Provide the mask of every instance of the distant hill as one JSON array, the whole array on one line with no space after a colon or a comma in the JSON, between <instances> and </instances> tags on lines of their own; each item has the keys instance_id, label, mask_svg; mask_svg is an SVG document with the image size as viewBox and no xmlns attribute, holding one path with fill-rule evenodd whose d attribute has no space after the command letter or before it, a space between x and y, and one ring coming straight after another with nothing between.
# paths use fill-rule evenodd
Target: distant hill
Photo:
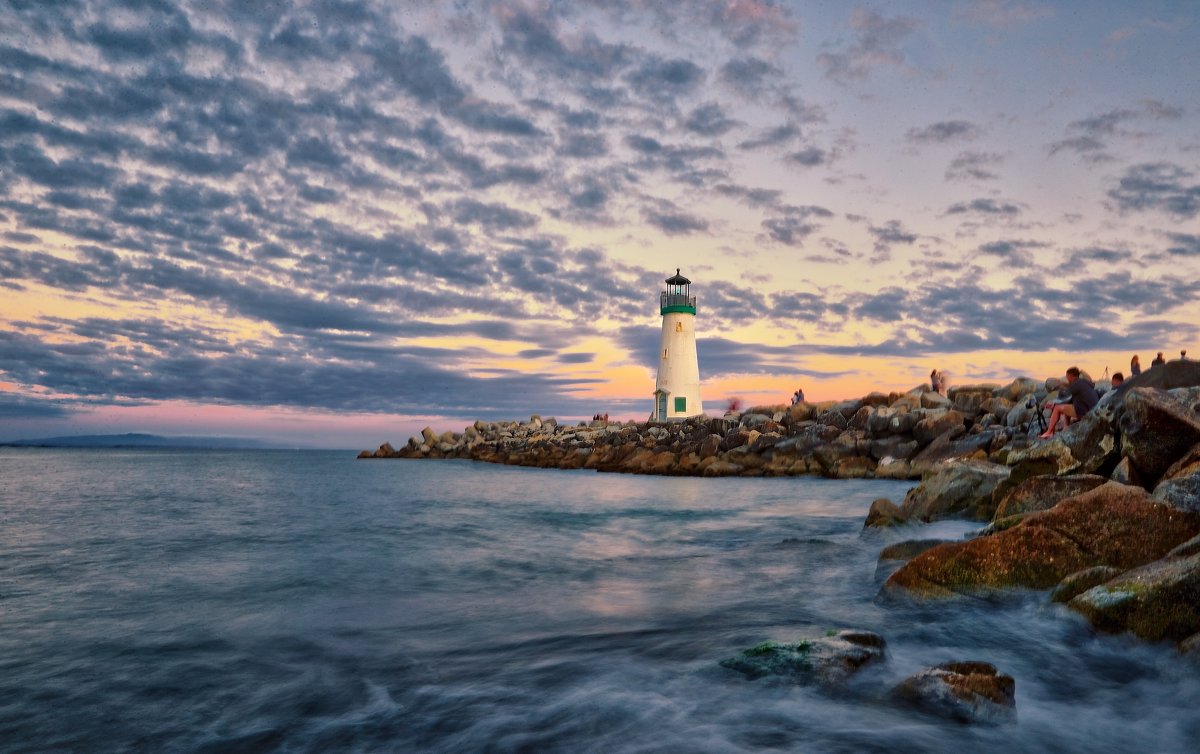
<instances>
[{"instance_id":1,"label":"distant hill","mask_svg":"<svg viewBox=\"0 0 1200 754\"><path fill-rule=\"evenodd\" d=\"M262 440L231 437L172 437L138 433L106 435L76 435L0 442L0 446L75 448L173 448L226 449L258 449L271 447Z\"/></svg>"}]
</instances>

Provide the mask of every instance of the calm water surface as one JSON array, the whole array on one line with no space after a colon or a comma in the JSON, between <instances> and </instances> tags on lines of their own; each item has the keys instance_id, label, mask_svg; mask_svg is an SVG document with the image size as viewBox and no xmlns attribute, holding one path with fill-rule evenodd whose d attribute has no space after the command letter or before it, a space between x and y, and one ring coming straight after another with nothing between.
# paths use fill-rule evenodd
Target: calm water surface
<instances>
[{"instance_id":1,"label":"calm water surface","mask_svg":"<svg viewBox=\"0 0 1200 754\"><path fill-rule=\"evenodd\" d=\"M523 469L457 462L356 461L347 453L0 450L0 752L112 751L183 752L592 751L614 752L767 751L834 752L1006 751L1033 752L1200 751L1200 672L1166 648L1093 635L1080 620L1036 594L1004 605L906 607L876 603L878 549L896 538L965 533L957 523L904 532L861 532L862 519L875 496L902 497L906 484L866 481L656 478ZM844 627L874 629L889 640L888 664L864 673L840 696L768 681L749 682L717 665L720 659L768 638L788 640ZM980 729L925 718L889 705L885 690L922 666L959 658L991 661L1017 679L1018 724Z\"/></svg>"}]
</instances>

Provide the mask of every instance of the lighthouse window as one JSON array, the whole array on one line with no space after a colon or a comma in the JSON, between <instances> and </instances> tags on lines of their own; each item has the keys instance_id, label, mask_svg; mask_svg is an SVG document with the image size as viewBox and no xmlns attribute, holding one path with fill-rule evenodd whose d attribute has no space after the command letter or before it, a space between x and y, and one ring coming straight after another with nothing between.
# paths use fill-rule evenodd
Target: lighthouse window
<instances>
[{"instance_id":1,"label":"lighthouse window","mask_svg":"<svg viewBox=\"0 0 1200 754\"><path fill-rule=\"evenodd\" d=\"M663 351L662 358L667 360L668 356L668 349L664 348Z\"/></svg>"},{"instance_id":2,"label":"lighthouse window","mask_svg":"<svg viewBox=\"0 0 1200 754\"><path fill-rule=\"evenodd\" d=\"M674 410L676 413L685 412L686 410L686 397L675 397L674 402Z\"/></svg>"},{"instance_id":3,"label":"lighthouse window","mask_svg":"<svg viewBox=\"0 0 1200 754\"><path fill-rule=\"evenodd\" d=\"M676 332L683 332L682 322L677 322L676 327Z\"/></svg>"}]
</instances>

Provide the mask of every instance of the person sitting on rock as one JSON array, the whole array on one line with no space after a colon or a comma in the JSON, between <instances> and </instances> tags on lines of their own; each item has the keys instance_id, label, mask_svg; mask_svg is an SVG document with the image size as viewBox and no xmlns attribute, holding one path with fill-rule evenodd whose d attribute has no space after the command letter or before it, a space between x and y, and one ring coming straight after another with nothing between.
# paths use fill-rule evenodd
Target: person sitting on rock
<instances>
[{"instance_id":1,"label":"person sitting on rock","mask_svg":"<svg viewBox=\"0 0 1200 754\"><path fill-rule=\"evenodd\" d=\"M1158 352L1156 357L1151 363L1151 368L1161 365L1165 364L1165 360L1162 352Z\"/></svg>"},{"instance_id":2,"label":"person sitting on rock","mask_svg":"<svg viewBox=\"0 0 1200 754\"><path fill-rule=\"evenodd\" d=\"M1068 424L1076 422L1089 412L1100 401L1093 382L1082 377L1079 369L1073 365L1066 372L1067 385L1060 393L1060 402L1048 401L1046 406L1052 408L1047 430L1038 437L1042 439L1049 439L1057 431L1060 420Z\"/></svg>"}]
</instances>

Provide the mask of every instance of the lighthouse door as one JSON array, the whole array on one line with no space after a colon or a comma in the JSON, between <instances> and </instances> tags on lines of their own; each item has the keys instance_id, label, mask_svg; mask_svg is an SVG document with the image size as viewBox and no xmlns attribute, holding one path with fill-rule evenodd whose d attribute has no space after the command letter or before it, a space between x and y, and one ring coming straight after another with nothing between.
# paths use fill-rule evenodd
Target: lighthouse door
<instances>
[{"instance_id":1,"label":"lighthouse door","mask_svg":"<svg viewBox=\"0 0 1200 754\"><path fill-rule=\"evenodd\" d=\"M657 417L659 421L665 421L667 417L667 397L665 393L660 392L657 396Z\"/></svg>"}]
</instances>

